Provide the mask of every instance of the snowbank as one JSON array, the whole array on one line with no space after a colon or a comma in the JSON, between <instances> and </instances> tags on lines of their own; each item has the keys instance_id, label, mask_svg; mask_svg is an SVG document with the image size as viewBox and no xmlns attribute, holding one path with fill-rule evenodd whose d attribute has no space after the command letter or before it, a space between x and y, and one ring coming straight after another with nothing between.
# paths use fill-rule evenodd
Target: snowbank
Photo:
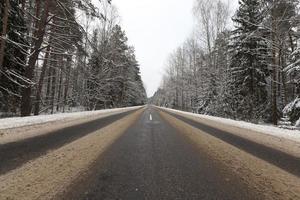
<instances>
[{"instance_id":1,"label":"snowbank","mask_svg":"<svg viewBox=\"0 0 300 200\"><path fill-rule=\"evenodd\" d=\"M78 112L72 113L64 113L49 115L32 116L26 117L16 117L10 118L0 119L0 130L3 129L8 129L21 127L26 126L41 124L51 122L65 120L70 120L82 118L90 117L103 114L109 114L120 113L140 108L142 107L129 107L127 108L123 108L111 109L95 111Z\"/></svg>"},{"instance_id":2,"label":"snowbank","mask_svg":"<svg viewBox=\"0 0 300 200\"><path fill-rule=\"evenodd\" d=\"M197 114L186 112L176 110L167 108L161 108L160 106L160 108L171 112L180 114L196 118L209 120L217 123L221 123L224 125L240 128L251 131L253 131L268 135L273 136L280 138L288 139L293 141L300 142L300 131L296 130L288 130L276 127L264 125L259 125L246 122L242 121L239 121L228 119L223 118Z\"/></svg>"}]
</instances>

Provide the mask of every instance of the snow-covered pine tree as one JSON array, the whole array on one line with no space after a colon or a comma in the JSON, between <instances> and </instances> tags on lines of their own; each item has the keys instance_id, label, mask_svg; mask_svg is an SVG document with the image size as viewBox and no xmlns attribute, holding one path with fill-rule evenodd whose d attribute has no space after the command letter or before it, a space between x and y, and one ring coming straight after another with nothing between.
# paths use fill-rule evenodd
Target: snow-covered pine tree
<instances>
[{"instance_id":1,"label":"snow-covered pine tree","mask_svg":"<svg viewBox=\"0 0 300 200\"><path fill-rule=\"evenodd\" d=\"M261 1L257 0L239 0L239 7L233 19L236 28L233 32L232 41L232 47L233 55L230 66L230 78L232 86L231 96L233 97L232 102L235 106L235 113L238 113L237 118L252 120L259 116L263 116L263 110L265 109L267 102L266 79L269 73L267 64L265 61L268 56L265 41L263 37L261 29L259 27L263 20L261 9Z\"/></svg>"},{"instance_id":2,"label":"snow-covered pine tree","mask_svg":"<svg viewBox=\"0 0 300 200\"><path fill-rule=\"evenodd\" d=\"M107 84L108 84L108 94L112 97L112 101L114 105L114 106L119 107L125 106L123 104L123 100L125 93L125 87L126 75L125 73L128 69L128 59L126 54L129 49L128 45L127 44L127 38L124 31L122 29L120 25L115 25L113 28L112 33L109 44L109 48L108 59L110 61L108 67L109 67L107 72L109 77Z\"/></svg>"},{"instance_id":3,"label":"snow-covered pine tree","mask_svg":"<svg viewBox=\"0 0 300 200\"><path fill-rule=\"evenodd\" d=\"M127 69L125 72L124 92L123 97L123 104L127 106L131 106L142 105L146 103L146 93L141 79L139 65L135 57L134 50L133 48L130 48L128 52L127 59L128 57Z\"/></svg>"},{"instance_id":4,"label":"snow-covered pine tree","mask_svg":"<svg viewBox=\"0 0 300 200\"><path fill-rule=\"evenodd\" d=\"M277 37L278 49L281 53L279 54L280 58L280 74L284 75L282 82L283 85L281 94L283 99L284 99L281 103L285 105L294 100L295 96L300 95L300 81L299 77L300 55L300 49L298 45L300 40L299 30L300 24L299 17L299 13L297 12L297 8L299 4L299 0L281 0L279 1L269 1L270 7L271 5L274 11L273 17L277 23L276 32ZM287 94L290 92L286 90L291 86L291 83L294 88L292 94Z\"/></svg>"},{"instance_id":5,"label":"snow-covered pine tree","mask_svg":"<svg viewBox=\"0 0 300 200\"><path fill-rule=\"evenodd\" d=\"M299 103L300 87L300 52L299 43L300 39L299 30L300 25L299 16L299 12L298 8L299 4L299 0L287 0L273 1L269 0L268 3L269 7L272 6L273 10L272 15L272 19L276 22L275 31L276 37L274 42L279 44L275 46L277 46L277 51L281 53L278 54L279 65L278 69L279 78L278 82L282 84L277 84L278 90L278 103L277 108L281 109L283 114L284 120L289 120L293 124L299 119L300 115L298 101Z\"/></svg>"},{"instance_id":6,"label":"snow-covered pine tree","mask_svg":"<svg viewBox=\"0 0 300 200\"><path fill-rule=\"evenodd\" d=\"M100 77L102 73L102 63L101 56L99 56L98 47L98 37L99 37L97 28L93 32L92 40L91 41L93 45L91 57L88 64L88 71L90 72L89 76L87 80L86 92L87 96L86 97L87 101L86 104L87 102L86 108L87 106L88 110L92 110L96 109L97 105L102 100L101 96L101 92L99 80L101 80Z\"/></svg>"},{"instance_id":7,"label":"snow-covered pine tree","mask_svg":"<svg viewBox=\"0 0 300 200\"><path fill-rule=\"evenodd\" d=\"M140 71L138 63L135 57L134 50L133 48L128 46L126 34L119 25L115 25L107 42L106 52L103 54L102 48L99 44L100 36L98 32L94 31L92 42L94 45L92 54L88 65L90 72L87 82L88 96L88 106L90 110L111 107L119 107L140 105L146 103L146 94L140 75Z\"/></svg>"},{"instance_id":8,"label":"snow-covered pine tree","mask_svg":"<svg viewBox=\"0 0 300 200\"><path fill-rule=\"evenodd\" d=\"M4 10L8 7L8 13L6 32L5 37L0 39L3 46L4 52L0 53L3 58L0 68L0 111L8 112L17 113L19 109L20 97L20 92L21 88L24 84L23 73L24 75L24 68L26 61L26 52L28 48L28 42L24 36L27 31L26 24L24 20L24 17L17 1L8 0L8 1L1 1L0 6L0 33L4 32L3 31L3 24L5 20L2 20L5 14ZM9 2L9 6L4 3Z\"/></svg>"},{"instance_id":9,"label":"snow-covered pine tree","mask_svg":"<svg viewBox=\"0 0 300 200\"><path fill-rule=\"evenodd\" d=\"M220 33L217 38L215 43L214 52L214 59L217 67L216 68L216 75L217 91L216 89L217 96L215 97L214 106L210 109L211 114L218 116L227 117L231 118L230 117L232 116L228 115L229 108L225 101L228 90L229 74L229 68L230 60L231 54L230 56L229 39L232 33L229 31L225 31L221 33Z\"/></svg>"}]
</instances>

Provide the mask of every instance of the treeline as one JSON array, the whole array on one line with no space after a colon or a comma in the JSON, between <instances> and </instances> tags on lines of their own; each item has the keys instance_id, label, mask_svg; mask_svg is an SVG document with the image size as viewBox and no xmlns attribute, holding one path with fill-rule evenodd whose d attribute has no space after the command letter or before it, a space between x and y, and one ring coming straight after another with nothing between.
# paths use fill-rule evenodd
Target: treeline
<instances>
[{"instance_id":1,"label":"treeline","mask_svg":"<svg viewBox=\"0 0 300 200\"><path fill-rule=\"evenodd\" d=\"M198 113L256 122L263 121L277 124L279 119L296 111L296 116L291 119L293 123L300 118L300 106L295 103L300 93L300 53L300 31L299 0L240 0L238 9L230 22L230 15L229 6L221 1L215 1L197 0L194 9L194 13L198 23L195 33L184 44L171 54L167 65L167 69L161 87L151 100L155 104ZM294 101L288 109L284 109L289 103ZM234 29L228 28L233 23Z\"/></svg>"},{"instance_id":2,"label":"treeline","mask_svg":"<svg viewBox=\"0 0 300 200\"><path fill-rule=\"evenodd\" d=\"M0 34L1 39L0 48L0 113L25 116L33 114L61 112L77 109L90 110L139 105L145 103L146 95L140 74L139 66L135 56L134 49L128 45L126 36L118 22L118 15L116 10L109 0L100 2L102 7L98 8L88 0L2 0L0 4Z\"/></svg>"}]
</instances>

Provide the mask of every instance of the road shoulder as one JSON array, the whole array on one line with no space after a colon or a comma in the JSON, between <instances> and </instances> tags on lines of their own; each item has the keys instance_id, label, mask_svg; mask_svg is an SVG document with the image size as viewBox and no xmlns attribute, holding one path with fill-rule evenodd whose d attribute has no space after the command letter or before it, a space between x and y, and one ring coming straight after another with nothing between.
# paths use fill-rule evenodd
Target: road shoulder
<instances>
[{"instance_id":1,"label":"road shoulder","mask_svg":"<svg viewBox=\"0 0 300 200\"><path fill-rule=\"evenodd\" d=\"M258 191L266 198L263 199L300 199L300 182L299 178L283 170L237 148L200 130L189 125L162 111L160 111L161 116L170 123L177 129L198 146L200 151L203 151L210 155L212 159L234 172L249 186Z\"/></svg>"},{"instance_id":2,"label":"road shoulder","mask_svg":"<svg viewBox=\"0 0 300 200\"><path fill-rule=\"evenodd\" d=\"M4 175L0 176L0 199L51 199L56 194L63 191L77 177L83 175L92 163L118 138L122 135L124 131L132 125L139 117L143 110L141 109L130 115L88 135L64 146L48 153L44 156L40 157L25 164L21 167L11 171Z\"/></svg>"},{"instance_id":3,"label":"road shoulder","mask_svg":"<svg viewBox=\"0 0 300 200\"><path fill-rule=\"evenodd\" d=\"M16 142L39 136L45 135L55 131L74 126L87 123L96 120L107 117L126 112L140 109L142 107L130 107L132 108L117 109L107 110L92 112L84 112L84 116L79 113L70 113L66 116L70 117L63 117L53 120L40 123L38 119L36 123L34 119L29 125L23 125L21 126L17 125L13 128L0 128L0 145L7 144L7 143ZM44 116L39 116L42 117Z\"/></svg>"},{"instance_id":4,"label":"road shoulder","mask_svg":"<svg viewBox=\"0 0 300 200\"><path fill-rule=\"evenodd\" d=\"M203 124L220 130L225 131L238 136L266 146L286 153L296 157L300 158L300 141L294 140L290 137L284 137L284 134L278 135L273 135L267 133L271 131L260 132L239 126L238 121L234 125L235 121L231 120L224 119L225 123L218 119L221 119L212 117L199 115L175 110L157 107L158 109L167 111L186 118ZM287 130L282 129L283 133L285 131L290 133L295 132L296 135L300 131L293 131ZM250 123L243 122L242 123L248 124ZM227 124L226 121L231 121ZM277 128L278 130L281 131L281 129ZM257 126L254 123L253 126ZM266 125L266 129L268 128Z\"/></svg>"}]
</instances>

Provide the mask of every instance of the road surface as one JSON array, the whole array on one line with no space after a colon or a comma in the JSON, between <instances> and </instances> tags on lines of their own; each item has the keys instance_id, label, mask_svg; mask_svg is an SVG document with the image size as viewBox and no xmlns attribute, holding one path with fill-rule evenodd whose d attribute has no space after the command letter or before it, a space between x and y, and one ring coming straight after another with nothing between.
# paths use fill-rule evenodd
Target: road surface
<instances>
[{"instance_id":1,"label":"road surface","mask_svg":"<svg viewBox=\"0 0 300 200\"><path fill-rule=\"evenodd\" d=\"M113 122L133 112L132 110L127 112L114 115L104 118L93 120L87 123L82 124L65 128L60 130L54 131L49 134L39 136L16 142L0 145L0 175L21 165L28 161L40 156L41 156L52 149L55 149L60 147L75 140L84 136L98 129L100 129Z\"/></svg>"},{"instance_id":2,"label":"road surface","mask_svg":"<svg viewBox=\"0 0 300 200\"><path fill-rule=\"evenodd\" d=\"M243 199L300 199L299 190L300 186L299 173L300 165L299 158L275 149L264 146L224 131L209 127L189 119L152 107L146 108L115 115L65 129L43 136L0 146L0 198L15 199L57 199L98 199L109 200L113 199L136 200L148 199L153 200L164 200L222 199L226 200ZM53 177L48 179L52 172ZM43 181L41 177L47 177ZM24 183L18 183L20 179Z\"/></svg>"}]
</instances>

